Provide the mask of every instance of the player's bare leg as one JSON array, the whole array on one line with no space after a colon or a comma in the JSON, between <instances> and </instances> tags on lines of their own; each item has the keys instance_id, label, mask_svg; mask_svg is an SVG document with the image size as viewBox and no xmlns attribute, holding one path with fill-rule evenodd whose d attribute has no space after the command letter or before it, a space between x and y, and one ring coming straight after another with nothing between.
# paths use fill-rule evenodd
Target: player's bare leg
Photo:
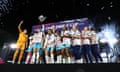
<instances>
[{"instance_id":1,"label":"player's bare leg","mask_svg":"<svg viewBox=\"0 0 120 72\"><path fill-rule=\"evenodd\" d=\"M16 60L19 50L18 48L17 48L13 56L12 64L13 63L14 64Z\"/></svg>"},{"instance_id":2,"label":"player's bare leg","mask_svg":"<svg viewBox=\"0 0 120 72\"><path fill-rule=\"evenodd\" d=\"M34 64L35 62L36 50L37 49L33 49L33 53L32 58L30 64Z\"/></svg>"},{"instance_id":3,"label":"player's bare leg","mask_svg":"<svg viewBox=\"0 0 120 72\"><path fill-rule=\"evenodd\" d=\"M49 56L47 51L45 49L45 56L46 64L49 64L50 62Z\"/></svg>"},{"instance_id":4,"label":"player's bare leg","mask_svg":"<svg viewBox=\"0 0 120 72\"><path fill-rule=\"evenodd\" d=\"M68 63L71 63L71 57L70 59L69 49L67 48L66 47L65 52L67 57Z\"/></svg>"},{"instance_id":5,"label":"player's bare leg","mask_svg":"<svg viewBox=\"0 0 120 72\"><path fill-rule=\"evenodd\" d=\"M51 63L54 64L54 48L51 48L50 54L51 58Z\"/></svg>"},{"instance_id":6,"label":"player's bare leg","mask_svg":"<svg viewBox=\"0 0 120 72\"><path fill-rule=\"evenodd\" d=\"M36 59L36 64L40 63L39 62L39 56L40 48L37 49L37 53L36 56L37 54Z\"/></svg>"},{"instance_id":7,"label":"player's bare leg","mask_svg":"<svg viewBox=\"0 0 120 72\"><path fill-rule=\"evenodd\" d=\"M21 49L18 61L18 64L20 64L23 57L24 51L25 50Z\"/></svg>"},{"instance_id":8,"label":"player's bare leg","mask_svg":"<svg viewBox=\"0 0 120 72\"><path fill-rule=\"evenodd\" d=\"M62 63L65 64L66 63L65 58L65 49L63 49L61 50L62 56Z\"/></svg>"},{"instance_id":9,"label":"player's bare leg","mask_svg":"<svg viewBox=\"0 0 120 72\"><path fill-rule=\"evenodd\" d=\"M28 52L27 57L25 63L26 64L28 64L29 61L31 56L32 56L32 53L30 52Z\"/></svg>"}]
</instances>

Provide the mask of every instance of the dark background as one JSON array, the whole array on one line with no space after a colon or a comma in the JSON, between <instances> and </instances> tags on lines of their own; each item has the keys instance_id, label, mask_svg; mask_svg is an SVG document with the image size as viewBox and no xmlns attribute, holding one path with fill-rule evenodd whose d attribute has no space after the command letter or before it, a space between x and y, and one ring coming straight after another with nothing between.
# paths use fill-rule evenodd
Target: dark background
<instances>
[{"instance_id":1,"label":"dark background","mask_svg":"<svg viewBox=\"0 0 120 72\"><path fill-rule=\"evenodd\" d=\"M38 16L42 14L46 16L47 18L44 23L56 22L66 20L81 18L88 17L93 24L94 24L96 28L98 28L106 23L108 23L112 22L118 25L119 28L120 24L120 0L9 0L11 2L7 2L10 3L9 5L4 3L1 3L1 1L6 1L4 0L0 0L0 46L2 46L5 42L7 42L16 41L18 34L17 26L21 20L24 20L24 26L23 24L22 28L27 28L30 34L31 28L33 25L37 25L39 23L38 18ZM61 72L65 71L66 72L113 72L119 70L118 66L117 68L114 64L109 65L105 64L100 67L98 66L100 65L91 66L91 64L86 65L86 64L84 65L75 65L77 66L71 65L72 66L64 65L65 66L61 65L55 66L54 67L49 65L49 67L44 66L44 65L36 67L32 66L31 65L31 69L30 66L25 68L25 64L21 67L15 68L11 66L7 67L3 65L1 65L0 70L2 70L1 72L6 71L4 70L9 70L21 71L21 72L26 71L24 72L28 71L29 72L33 70L36 71L40 70L42 72L50 72L50 71L54 72L58 71ZM7 5L7 11L5 8L1 8L1 4L6 5ZM111 18L109 21L108 17L112 17ZM23 68L23 69L20 68L24 67ZM105 9L100 9L103 8ZM5 69L8 68L10 69ZM111 3L112 1L112 5ZM17 67L16 65L15 67ZM112 6L114 7L111 7ZM1 50L1 47L0 48ZM10 68L11 67L13 68ZM36 69L33 69L34 68ZM15 70L16 69L18 70ZM84 71L81 71L82 70Z\"/></svg>"},{"instance_id":2,"label":"dark background","mask_svg":"<svg viewBox=\"0 0 120 72\"><path fill-rule=\"evenodd\" d=\"M4 11L1 8L1 13L2 15L0 17L0 29L1 43L4 43L2 42L7 41L16 40L18 36L18 33L17 26L21 20L24 20L24 24L23 24L22 28L27 28L30 34L31 28L33 25L37 25L39 23L38 16L42 14L48 18L42 23L46 23L55 22L66 20L81 18L88 17L93 24L94 24L96 28L98 28L106 23L108 23L112 22L118 25L119 28L120 24L120 0L13 0L9 0L8 5L11 1L11 4L7 6L8 10ZM109 21L108 17L112 18ZM103 8L105 9L102 9ZM2 34L3 33L5 34Z\"/></svg>"}]
</instances>

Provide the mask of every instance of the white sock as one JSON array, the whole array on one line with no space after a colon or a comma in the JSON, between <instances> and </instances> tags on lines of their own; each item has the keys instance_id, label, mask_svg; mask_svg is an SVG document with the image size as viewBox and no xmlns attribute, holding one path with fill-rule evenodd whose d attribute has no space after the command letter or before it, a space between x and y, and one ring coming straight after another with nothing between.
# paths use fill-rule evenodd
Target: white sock
<instances>
[{"instance_id":1,"label":"white sock","mask_svg":"<svg viewBox=\"0 0 120 72\"><path fill-rule=\"evenodd\" d=\"M42 60L39 60L40 64L42 64Z\"/></svg>"},{"instance_id":2,"label":"white sock","mask_svg":"<svg viewBox=\"0 0 120 72\"><path fill-rule=\"evenodd\" d=\"M71 63L71 58L70 57L66 58L68 59L68 63Z\"/></svg>"},{"instance_id":3,"label":"white sock","mask_svg":"<svg viewBox=\"0 0 120 72\"><path fill-rule=\"evenodd\" d=\"M47 56L45 56L46 64L50 63L49 62L49 57Z\"/></svg>"},{"instance_id":4,"label":"white sock","mask_svg":"<svg viewBox=\"0 0 120 72\"><path fill-rule=\"evenodd\" d=\"M12 60L12 64L16 63L14 62L16 61Z\"/></svg>"},{"instance_id":5,"label":"white sock","mask_svg":"<svg viewBox=\"0 0 120 72\"><path fill-rule=\"evenodd\" d=\"M77 61L76 59L76 62L77 64L82 62L81 61L79 58Z\"/></svg>"},{"instance_id":6,"label":"white sock","mask_svg":"<svg viewBox=\"0 0 120 72\"><path fill-rule=\"evenodd\" d=\"M30 55L27 55L27 57L25 63L26 64L28 64L29 58L30 60Z\"/></svg>"},{"instance_id":7,"label":"white sock","mask_svg":"<svg viewBox=\"0 0 120 72\"><path fill-rule=\"evenodd\" d=\"M59 63L62 63L62 55L59 55Z\"/></svg>"},{"instance_id":8,"label":"white sock","mask_svg":"<svg viewBox=\"0 0 120 72\"><path fill-rule=\"evenodd\" d=\"M35 54L34 52L31 60L31 64L33 64L35 61Z\"/></svg>"},{"instance_id":9,"label":"white sock","mask_svg":"<svg viewBox=\"0 0 120 72\"><path fill-rule=\"evenodd\" d=\"M73 56L71 59L71 63L75 63L75 60Z\"/></svg>"},{"instance_id":10,"label":"white sock","mask_svg":"<svg viewBox=\"0 0 120 72\"><path fill-rule=\"evenodd\" d=\"M55 63L59 63L59 54L57 57L57 62Z\"/></svg>"},{"instance_id":11,"label":"white sock","mask_svg":"<svg viewBox=\"0 0 120 72\"><path fill-rule=\"evenodd\" d=\"M67 63L66 62L64 57L63 60L63 64Z\"/></svg>"},{"instance_id":12,"label":"white sock","mask_svg":"<svg viewBox=\"0 0 120 72\"><path fill-rule=\"evenodd\" d=\"M19 64L22 62L18 61L18 65Z\"/></svg>"},{"instance_id":13,"label":"white sock","mask_svg":"<svg viewBox=\"0 0 120 72\"><path fill-rule=\"evenodd\" d=\"M36 64L38 64L39 60L39 52L37 52L36 60Z\"/></svg>"},{"instance_id":14,"label":"white sock","mask_svg":"<svg viewBox=\"0 0 120 72\"><path fill-rule=\"evenodd\" d=\"M51 54L51 63L54 63L54 54Z\"/></svg>"},{"instance_id":15,"label":"white sock","mask_svg":"<svg viewBox=\"0 0 120 72\"><path fill-rule=\"evenodd\" d=\"M83 58L81 58L80 61L80 63L83 63Z\"/></svg>"}]
</instances>

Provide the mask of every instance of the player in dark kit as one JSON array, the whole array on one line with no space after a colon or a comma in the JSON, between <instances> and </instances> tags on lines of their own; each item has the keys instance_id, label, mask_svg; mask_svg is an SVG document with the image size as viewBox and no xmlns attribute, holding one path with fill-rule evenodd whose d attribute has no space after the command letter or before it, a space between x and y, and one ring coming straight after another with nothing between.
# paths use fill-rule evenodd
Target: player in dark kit
<instances>
[{"instance_id":1,"label":"player in dark kit","mask_svg":"<svg viewBox=\"0 0 120 72\"><path fill-rule=\"evenodd\" d=\"M91 31L91 51L93 55L94 56L97 63L99 62L99 58L101 62L103 61L101 56L100 55L98 43L98 39L95 29L92 28Z\"/></svg>"},{"instance_id":2,"label":"player in dark kit","mask_svg":"<svg viewBox=\"0 0 120 72\"><path fill-rule=\"evenodd\" d=\"M90 48L91 50L90 45L90 36L91 38L90 34L91 35L90 31L87 26L83 28L85 29L82 30L82 45L83 49L82 47L82 52L84 56L87 63L89 63L89 60L91 64L93 61L92 62L92 57L90 53L91 52Z\"/></svg>"},{"instance_id":3,"label":"player in dark kit","mask_svg":"<svg viewBox=\"0 0 120 72\"><path fill-rule=\"evenodd\" d=\"M71 31L72 40L73 54L75 58L76 62L75 60L75 63L79 63L80 61L81 47L81 35L79 30L78 30L76 25L73 25L73 27Z\"/></svg>"}]
</instances>

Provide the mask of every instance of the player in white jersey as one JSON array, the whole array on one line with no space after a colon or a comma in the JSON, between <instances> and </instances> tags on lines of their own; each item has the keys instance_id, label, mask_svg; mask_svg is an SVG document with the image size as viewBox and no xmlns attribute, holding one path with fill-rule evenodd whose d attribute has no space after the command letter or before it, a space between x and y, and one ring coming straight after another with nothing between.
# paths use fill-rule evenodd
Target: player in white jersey
<instances>
[{"instance_id":1,"label":"player in white jersey","mask_svg":"<svg viewBox=\"0 0 120 72\"><path fill-rule=\"evenodd\" d=\"M33 35L32 32L29 38L29 45L27 50L28 54L27 52L27 57L25 63L25 64L29 64L31 56L32 56L32 52L33 44L32 39L33 41Z\"/></svg>"},{"instance_id":2,"label":"player in white jersey","mask_svg":"<svg viewBox=\"0 0 120 72\"><path fill-rule=\"evenodd\" d=\"M56 64L57 62L58 64L62 63L62 53L61 52L62 48L64 48L62 41L61 36L59 31L58 30L55 34L55 46L57 58Z\"/></svg>"},{"instance_id":3,"label":"player in white jersey","mask_svg":"<svg viewBox=\"0 0 120 72\"><path fill-rule=\"evenodd\" d=\"M54 62L54 55L53 51L54 53L55 43L55 36L50 29L49 31L48 29L48 35L47 33L44 46L45 50L45 56L46 64L51 63L53 64ZM50 58L49 56L50 53Z\"/></svg>"},{"instance_id":4,"label":"player in white jersey","mask_svg":"<svg viewBox=\"0 0 120 72\"><path fill-rule=\"evenodd\" d=\"M99 48L98 43L98 38L96 32L92 27L91 30L91 51L93 55L94 56L97 63L98 63L100 58L101 63L103 61L101 55L100 57L100 53L98 49Z\"/></svg>"},{"instance_id":5,"label":"player in white jersey","mask_svg":"<svg viewBox=\"0 0 120 72\"><path fill-rule=\"evenodd\" d=\"M64 63L66 63L65 58L67 58L68 63L71 63L70 53L69 49L70 50L71 45L71 41L70 32L66 26L65 27L64 25L63 30L61 34L64 47L61 51L62 51L63 64Z\"/></svg>"},{"instance_id":6,"label":"player in white jersey","mask_svg":"<svg viewBox=\"0 0 120 72\"><path fill-rule=\"evenodd\" d=\"M81 56L80 58L81 50L81 38L80 31L78 30L76 25L73 25L71 32L72 39L72 43L73 53L74 56L76 61L75 62L75 63L79 63Z\"/></svg>"},{"instance_id":7,"label":"player in white jersey","mask_svg":"<svg viewBox=\"0 0 120 72\"><path fill-rule=\"evenodd\" d=\"M42 50L43 38L43 33L39 28L35 30L38 32L34 34L33 37L33 44L34 42L33 49L33 54L31 62L33 64L35 61L36 60L36 64L40 63L39 62L40 49L41 50ZM35 59L35 58L36 58L37 59Z\"/></svg>"},{"instance_id":8,"label":"player in white jersey","mask_svg":"<svg viewBox=\"0 0 120 72\"><path fill-rule=\"evenodd\" d=\"M91 38L90 34L91 36L90 31L86 25L82 31L82 52L84 56L87 63L90 61L91 64L92 62L92 57L90 53L91 49L90 51L90 36Z\"/></svg>"}]
</instances>

